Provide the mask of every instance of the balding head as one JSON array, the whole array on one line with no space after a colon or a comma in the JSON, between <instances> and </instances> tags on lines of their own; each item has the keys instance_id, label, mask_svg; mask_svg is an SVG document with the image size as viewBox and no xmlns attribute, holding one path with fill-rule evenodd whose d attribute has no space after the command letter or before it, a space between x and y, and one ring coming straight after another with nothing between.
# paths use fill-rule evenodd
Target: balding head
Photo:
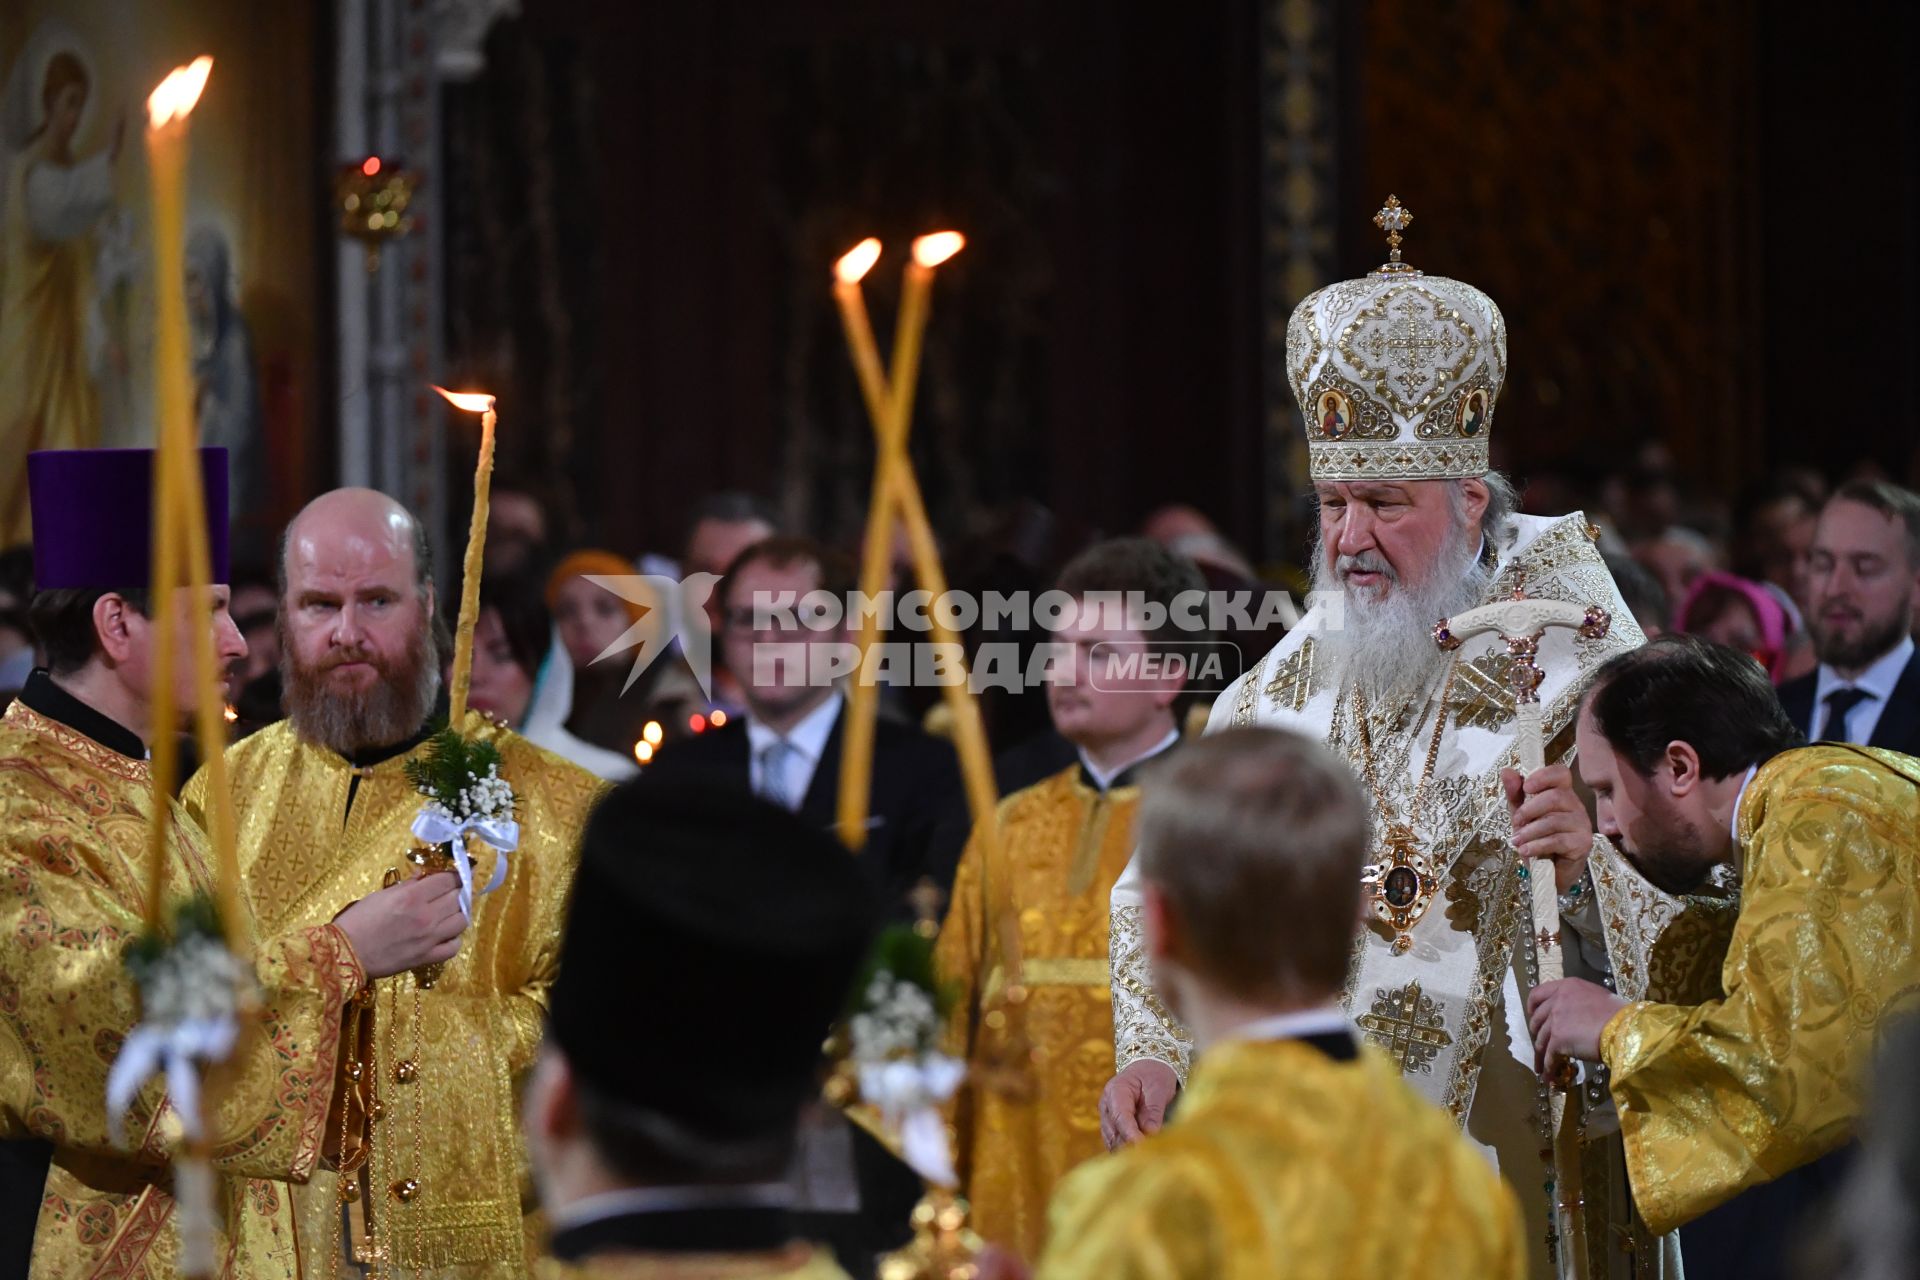
<instances>
[{"instance_id":1,"label":"balding head","mask_svg":"<svg viewBox=\"0 0 1920 1280\"><path fill-rule=\"evenodd\" d=\"M314 499L287 527L280 563L282 666L286 704L296 732L307 740L346 754L402 741L424 724L439 685L439 666L432 628L434 602L425 532L413 514L387 496L368 489L341 489Z\"/></svg>"},{"instance_id":2,"label":"balding head","mask_svg":"<svg viewBox=\"0 0 1920 1280\"><path fill-rule=\"evenodd\" d=\"M282 596L286 594L296 556L305 567L342 560L370 563L408 557L411 577L424 600L430 587L431 558L424 526L406 507L385 494L366 488L343 488L324 493L310 502L288 525L283 536L278 572Z\"/></svg>"}]
</instances>

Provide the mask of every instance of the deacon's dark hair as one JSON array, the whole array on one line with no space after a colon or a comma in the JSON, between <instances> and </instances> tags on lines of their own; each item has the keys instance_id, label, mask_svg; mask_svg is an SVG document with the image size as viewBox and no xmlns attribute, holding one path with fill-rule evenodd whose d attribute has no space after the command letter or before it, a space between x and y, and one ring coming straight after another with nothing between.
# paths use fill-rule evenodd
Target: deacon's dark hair
<instances>
[{"instance_id":1,"label":"deacon's dark hair","mask_svg":"<svg viewBox=\"0 0 1920 1280\"><path fill-rule=\"evenodd\" d=\"M1664 757L1669 743L1684 740L1697 752L1704 775L1715 780L1739 773L1803 742L1803 738L1782 707L1763 669L1748 654L1694 636L1670 633L1608 661L1594 674L1586 704L1604 738L1643 776L1650 775Z\"/></svg>"},{"instance_id":2,"label":"deacon's dark hair","mask_svg":"<svg viewBox=\"0 0 1920 1280\"><path fill-rule=\"evenodd\" d=\"M818 589L844 603L857 586L855 566L846 555L813 539L789 535L774 535L753 544L741 551L727 567L717 588L715 598L725 606L734 580L743 569L752 564L765 563L777 569L800 563L813 564L817 569L820 580Z\"/></svg>"},{"instance_id":3,"label":"deacon's dark hair","mask_svg":"<svg viewBox=\"0 0 1920 1280\"><path fill-rule=\"evenodd\" d=\"M1135 594L1144 602L1161 607L1168 615L1161 625L1146 632L1145 637L1157 651L1166 652L1209 639L1208 634L1181 628L1173 614L1176 599L1190 592L1197 607L1185 612L1205 620L1207 583L1193 562L1170 551L1161 544L1145 537L1127 537L1096 543L1070 561L1061 571L1054 588L1078 599L1097 593L1112 593L1124 601Z\"/></svg>"},{"instance_id":4,"label":"deacon's dark hair","mask_svg":"<svg viewBox=\"0 0 1920 1280\"><path fill-rule=\"evenodd\" d=\"M1198 672L1212 634L1204 628L1207 615L1206 579L1189 559L1174 553L1155 540L1143 537L1126 537L1097 543L1080 553L1062 569L1054 588L1084 602L1091 596L1104 595L1117 599L1122 611L1115 621L1131 623L1125 612L1135 597L1166 612L1160 626L1141 629L1149 650L1162 655L1186 654L1189 672ZM1191 683L1169 708L1179 723L1196 698ZM1202 629L1190 630L1179 625L1178 617L1199 622Z\"/></svg>"},{"instance_id":5,"label":"deacon's dark hair","mask_svg":"<svg viewBox=\"0 0 1920 1280\"><path fill-rule=\"evenodd\" d=\"M1848 501L1869 507L1890 520L1898 520L1904 525L1907 556L1909 567L1920 567L1920 494L1888 482L1871 480L1854 480L1840 487L1832 496L1829 502Z\"/></svg>"},{"instance_id":6,"label":"deacon's dark hair","mask_svg":"<svg viewBox=\"0 0 1920 1280\"><path fill-rule=\"evenodd\" d=\"M110 594L121 596L135 612L144 617L150 616L148 592L144 589L66 588L37 592L32 597L27 610L29 624L53 675L69 675L79 670L102 651L93 617L94 606L103 597Z\"/></svg>"}]
</instances>

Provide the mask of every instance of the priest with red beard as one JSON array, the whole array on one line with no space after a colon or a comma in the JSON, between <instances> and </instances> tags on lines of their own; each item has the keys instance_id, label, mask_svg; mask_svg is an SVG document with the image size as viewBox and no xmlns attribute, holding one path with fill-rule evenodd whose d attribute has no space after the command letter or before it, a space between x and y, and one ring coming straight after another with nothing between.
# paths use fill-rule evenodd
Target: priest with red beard
<instances>
[{"instance_id":1,"label":"priest with red beard","mask_svg":"<svg viewBox=\"0 0 1920 1280\"><path fill-rule=\"evenodd\" d=\"M524 1156L515 1123L515 1099L540 1039L580 831L602 785L588 773L470 711L461 731L498 747L521 835L510 856L470 841L478 890L500 856L509 858L501 887L477 897L462 950L442 971L418 970L377 983L354 1103L337 1120L369 1149L367 1162L345 1179L323 1174L293 1191L304 1272L331 1274L335 1260L375 1261L413 1277L523 1276L535 1241L523 1216ZM420 844L410 829L423 804L405 770L446 718L426 531L405 507L370 489L342 489L315 498L288 526L281 554L280 657L288 718L234 745L226 757L237 814L243 879L253 912L269 933L323 922L391 878L418 874L408 855ZM203 798L203 774L188 785L190 806Z\"/></svg>"}]
</instances>

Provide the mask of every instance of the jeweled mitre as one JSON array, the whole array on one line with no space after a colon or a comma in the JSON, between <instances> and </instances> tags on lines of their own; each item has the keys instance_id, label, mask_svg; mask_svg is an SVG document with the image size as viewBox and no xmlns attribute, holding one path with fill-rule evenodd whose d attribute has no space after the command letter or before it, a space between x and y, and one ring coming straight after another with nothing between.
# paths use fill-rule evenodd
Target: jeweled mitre
<instances>
[{"instance_id":1,"label":"jeweled mitre","mask_svg":"<svg viewBox=\"0 0 1920 1280\"><path fill-rule=\"evenodd\" d=\"M1491 419L1507 370L1506 331L1500 310L1484 292L1459 281L1422 273L1400 260L1400 232L1411 223L1412 214L1392 196L1374 220L1388 233L1391 260L1363 278L1336 283L1308 295L1293 312L1287 332L1287 372L1304 415L1313 480L1338 481L1434 479L1480 476L1488 472Z\"/></svg>"}]
</instances>

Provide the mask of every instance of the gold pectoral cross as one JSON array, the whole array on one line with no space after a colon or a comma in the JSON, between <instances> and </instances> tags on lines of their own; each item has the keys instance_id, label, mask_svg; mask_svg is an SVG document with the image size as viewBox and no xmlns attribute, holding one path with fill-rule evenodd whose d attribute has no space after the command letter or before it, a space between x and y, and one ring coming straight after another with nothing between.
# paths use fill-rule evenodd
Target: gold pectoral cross
<instances>
[{"instance_id":1,"label":"gold pectoral cross","mask_svg":"<svg viewBox=\"0 0 1920 1280\"><path fill-rule=\"evenodd\" d=\"M1402 1074L1431 1073L1433 1059L1453 1042L1440 1017L1437 1002L1424 994L1419 983L1415 981L1394 990L1378 989L1371 1011L1356 1020L1370 1042L1385 1050L1398 1064Z\"/></svg>"},{"instance_id":2,"label":"gold pectoral cross","mask_svg":"<svg viewBox=\"0 0 1920 1280\"><path fill-rule=\"evenodd\" d=\"M1438 881L1430 859L1419 848L1413 831L1404 824L1391 824L1386 831L1386 848L1381 858L1365 868L1362 881L1370 916L1393 931L1392 952L1403 955L1412 945L1411 930L1428 909L1438 888Z\"/></svg>"}]
</instances>

